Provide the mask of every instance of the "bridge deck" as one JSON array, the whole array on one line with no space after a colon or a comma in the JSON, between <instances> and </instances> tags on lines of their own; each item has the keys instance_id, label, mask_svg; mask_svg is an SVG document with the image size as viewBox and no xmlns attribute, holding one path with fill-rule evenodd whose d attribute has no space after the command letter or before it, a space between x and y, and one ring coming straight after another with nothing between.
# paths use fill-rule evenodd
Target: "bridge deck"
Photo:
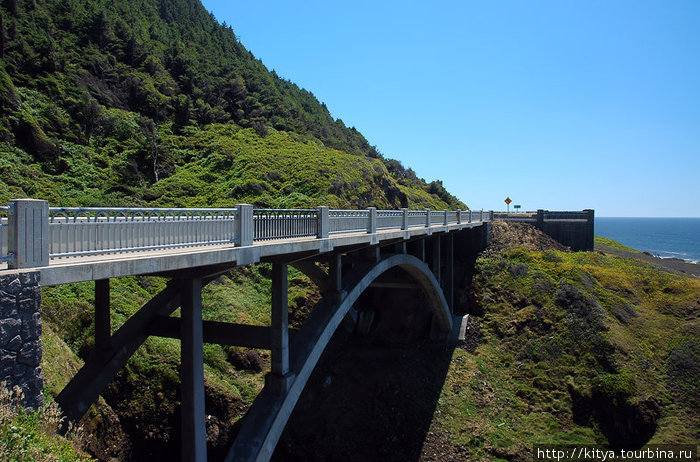
<instances>
[{"instance_id":1,"label":"bridge deck","mask_svg":"<svg viewBox=\"0 0 700 462\"><path fill-rule=\"evenodd\" d=\"M262 259L287 256L291 257L295 254L318 254L330 252L337 248L359 245L375 245L410 239L435 233L449 232L481 226L483 222L466 223L410 228L406 230L394 229L378 230L374 233L360 232L332 234L327 238L306 237L261 241L257 241L251 246L238 247L231 244L220 244L157 250L51 259L48 266L27 269L26 271L39 271L41 276L41 286L48 286L118 277L146 274L163 273L214 265L240 266L258 262ZM21 272L24 270L8 270L5 263L0 269L0 275Z\"/></svg>"}]
</instances>

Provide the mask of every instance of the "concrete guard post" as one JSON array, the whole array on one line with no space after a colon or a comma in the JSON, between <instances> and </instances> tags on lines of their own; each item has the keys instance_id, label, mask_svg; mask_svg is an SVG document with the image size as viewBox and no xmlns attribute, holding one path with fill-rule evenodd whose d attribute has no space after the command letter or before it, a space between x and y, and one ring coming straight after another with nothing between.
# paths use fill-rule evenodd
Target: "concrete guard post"
<instances>
[{"instance_id":1,"label":"concrete guard post","mask_svg":"<svg viewBox=\"0 0 700 462\"><path fill-rule=\"evenodd\" d=\"M49 208L48 201L32 199L17 199L9 201L8 226L8 251L12 258L7 266L11 269L16 269L48 266L49 262Z\"/></svg>"},{"instance_id":2,"label":"concrete guard post","mask_svg":"<svg viewBox=\"0 0 700 462\"><path fill-rule=\"evenodd\" d=\"M35 409L43 404L43 377L40 365L42 357L42 343L40 338L42 330L42 323L39 311L41 302L41 291L39 287L39 272L0 275L0 382L4 382L8 390L17 385L24 393L23 403L26 407Z\"/></svg>"},{"instance_id":3,"label":"concrete guard post","mask_svg":"<svg viewBox=\"0 0 700 462\"><path fill-rule=\"evenodd\" d=\"M254 239L253 205L249 204L240 204L235 207L238 209L238 219L236 223L236 232L240 246L252 246Z\"/></svg>"},{"instance_id":4,"label":"concrete guard post","mask_svg":"<svg viewBox=\"0 0 700 462\"><path fill-rule=\"evenodd\" d=\"M376 207L368 207L368 222L367 233L371 234L375 234L377 230L377 211Z\"/></svg>"},{"instance_id":5,"label":"concrete guard post","mask_svg":"<svg viewBox=\"0 0 700 462\"><path fill-rule=\"evenodd\" d=\"M317 208L318 212L318 216L317 235L318 238L329 238L329 206L321 206Z\"/></svg>"}]
</instances>

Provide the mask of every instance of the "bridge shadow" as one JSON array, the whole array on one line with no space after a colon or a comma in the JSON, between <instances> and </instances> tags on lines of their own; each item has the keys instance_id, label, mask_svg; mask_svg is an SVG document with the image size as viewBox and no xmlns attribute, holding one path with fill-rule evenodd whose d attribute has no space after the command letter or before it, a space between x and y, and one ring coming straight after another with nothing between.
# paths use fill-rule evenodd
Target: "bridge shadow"
<instances>
[{"instance_id":1,"label":"bridge shadow","mask_svg":"<svg viewBox=\"0 0 700 462\"><path fill-rule=\"evenodd\" d=\"M434 342L429 339L430 313L427 302L419 290L394 290L368 289L356 305L362 311L375 313L372 327L366 335L350 334L340 328L334 335L313 372L278 443L272 461L406 461L419 460L451 361L454 346L445 341Z\"/></svg>"}]
</instances>

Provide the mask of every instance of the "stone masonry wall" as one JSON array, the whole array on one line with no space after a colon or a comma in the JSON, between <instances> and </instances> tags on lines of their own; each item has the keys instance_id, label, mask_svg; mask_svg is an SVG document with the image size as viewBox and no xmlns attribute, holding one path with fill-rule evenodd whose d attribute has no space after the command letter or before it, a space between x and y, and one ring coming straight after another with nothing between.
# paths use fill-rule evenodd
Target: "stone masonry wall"
<instances>
[{"instance_id":1,"label":"stone masonry wall","mask_svg":"<svg viewBox=\"0 0 700 462\"><path fill-rule=\"evenodd\" d=\"M24 393L24 403L26 407L36 408L43 404L43 377L40 365L42 354L41 332L42 324L39 311L41 302L41 291L39 285L39 272L0 276L0 383L5 381L5 386L9 388L18 385Z\"/></svg>"}]
</instances>

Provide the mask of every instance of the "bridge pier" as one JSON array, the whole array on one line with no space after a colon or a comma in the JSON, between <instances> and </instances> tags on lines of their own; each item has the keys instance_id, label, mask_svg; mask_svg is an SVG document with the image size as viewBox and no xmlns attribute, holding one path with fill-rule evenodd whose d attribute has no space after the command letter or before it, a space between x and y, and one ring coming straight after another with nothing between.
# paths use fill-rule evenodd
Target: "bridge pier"
<instances>
[{"instance_id":1,"label":"bridge pier","mask_svg":"<svg viewBox=\"0 0 700 462\"><path fill-rule=\"evenodd\" d=\"M431 270L435 276L437 280L440 285L442 284L441 273L441 235L437 234L431 238L430 243L430 262L429 266Z\"/></svg>"},{"instance_id":2,"label":"bridge pier","mask_svg":"<svg viewBox=\"0 0 700 462\"><path fill-rule=\"evenodd\" d=\"M272 296L271 319L271 371L266 378L266 385L275 391L283 394L288 391L294 379L294 374L290 372L289 353L288 306L288 268L286 264L278 263L273 263L272 270Z\"/></svg>"},{"instance_id":3,"label":"bridge pier","mask_svg":"<svg viewBox=\"0 0 700 462\"><path fill-rule=\"evenodd\" d=\"M179 280L182 292L181 299L181 426L182 431L181 448L182 461L207 462L205 400L203 356L202 299L201 295L202 281L198 278Z\"/></svg>"},{"instance_id":4,"label":"bridge pier","mask_svg":"<svg viewBox=\"0 0 700 462\"><path fill-rule=\"evenodd\" d=\"M446 242L446 247L445 272L444 291L446 300L452 314L454 314L454 237L453 233L449 233L444 238Z\"/></svg>"},{"instance_id":5,"label":"bridge pier","mask_svg":"<svg viewBox=\"0 0 700 462\"><path fill-rule=\"evenodd\" d=\"M111 328L110 305L110 279L101 279L95 281L95 335L94 337L96 349L108 349L111 345Z\"/></svg>"}]
</instances>

